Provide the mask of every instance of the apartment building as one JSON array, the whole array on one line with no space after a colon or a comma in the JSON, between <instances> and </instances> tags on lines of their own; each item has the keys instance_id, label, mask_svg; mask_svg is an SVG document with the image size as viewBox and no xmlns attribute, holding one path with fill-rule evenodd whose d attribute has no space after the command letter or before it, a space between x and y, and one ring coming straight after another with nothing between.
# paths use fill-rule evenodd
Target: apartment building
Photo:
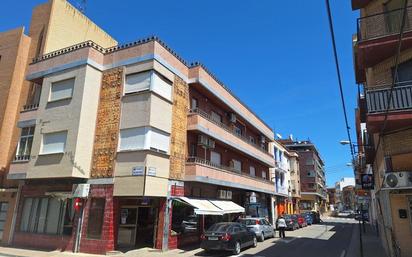
<instances>
[{"instance_id":1,"label":"apartment building","mask_svg":"<svg viewBox=\"0 0 412 257\"><path fill-rule=\"evenodd\" d=\"M64 0L52 0L44 4L37 6L33 11L29 30L26 36L24 27L14 29L0 33L0 141L2 146L0 150L0 172L1 176L0 185L1 189L0 200L0 239L2 244L11 243L15 218L14 211L19 196L18 187L18 181L6 179L10 166L17 162L26 162L31 154L28 150L31 146L33 131L30 125L33 121L28 117L20 120L26 123L19 123L19 116L24 116L37 109L38 92L36 83L24 80L28 63L34 58L45 53L89 39L92 39L103 46L107 47L115 45L116 41L99 28ZM67 34L73 34L70 38Z\"/></svg>"},{"instance_id":2,"label":"apartment building","mask_svg":"<svg viewBox=\"0 0 412 257\"><path fill-rule=\"evenodd\" d=\"M285 213L289 214L294 213L294 208L293 210L294 203L292 200L292 194L291 171L291 155L282 144L275 140L273 144L275 163L275 167L272 173L274 178L275 184L275 189L277 194L276 199L276 210L277 216L281 215ZM296 186L295 184L292 186Z\"/></svg>"},{"instance_id":3,"label":"apartment building","mask_svg":"<svg viewBox=\"0 0 412 257\"><path fill-rule=\"evenodd\" d=\"M349 187L354 188L355 186L355 178L348 177L344 177L339 181L335 183L335 201L336 207L338 211L342 211L346 209L345 207L345 203L343 200L343 194L344 188Z\"/></svg>"},{"instance_id":4,"label":"apartment building","mask_svg":"<svg viewBox=\"0 0 412 257\"><path fill-rule=\"evenodd\" d=\"M301 194L300 205L299 207L301 211L306 210L314 210L322 212L326 211L326 183L324 169L324 163L315 145L309 141L295 141L288 139L280 141L285 145L286 149L298 152L299 160Z\"/></svg>"},{"instance_id":5,"label":"apartment building","mask_svg":"<svg viewBox=\"0 0 412 257\"><path fill-rule=\"evenodd\" d=\"M360 91L356 113L356 120L359 149L359 154L356 164L356 176L358 185L370 183L369 174L373 174L374 186L371 191L370 209L373 222L377 222L382 242L389 256L412 256L412 218L412 142L412 106L411 102L412 46L411 42L412 28L410 23L412 16L410 2L405 11L405 25L402 40L399 39L403 10L404 1L398 0L374 0L364 1L352 0L352 9L360 11L360 16L357 21L357 33L353 38L354 66L356 81L359 85ZM399 40L401 43L401 50L398 60L398 69L395 75L395 63Z\"/></svg>"},{"instance_id":6,"label":"apartment building","mask_svg":"<svg viewBox=\"0 0 412 257\"><path fill-rule=\"evenodd\" d=\"M300 207L301 192L300 175L299 156L297 152L295 151L288 151L289 155L290 171L290 185L292 200L292 207L293 213L300 213L300 210L299 205Z\"/></svg>"},{"instance_id":7,"label":"apartment building","mask_svg":"<svg viewBox=\"0 0 412 257\"><path fill-rule=\"evenodd\" d=\"M274 135L270 128L207 69L199 63L189 65L157 37L150 37L121 46L64 0L55 0L34 9L33 20L48 21L40 15L51 17L45 39L37 49L42 49L29 63L25 77L28 97L24 97L21 104L22 110L16 117L16 140L10 146L15 156L7 169L7 178L14 183L20 183L18 190L14 189L17 205L13 225L12 243L17 246L48 248L93 253L106 253L117 249L128 250L147 246L166 250L199 241L203 230L217 221L229 221L244 213L250 216L265 216L274 221L276 193L272 169L276 167L272 146ZM84 42L76 43L76 32L69 30L73 27L81 29L83 23L91 25L86 31L95 31ZM74 45L60 47L54 40ZM59 19L68 20L66 24Z\"/></svg>"},{"instance_id":8,"label":"apartment building","mask_svg":"<svg viewBox=\"0 0 412 257\"><path fill-rule=\"evenodd\" d=\"M328 207L330 211L334 211L336 207L336 188L330 187L332 188L327 188L328 202L329 206Z\"/></svg>"}]
</instances>

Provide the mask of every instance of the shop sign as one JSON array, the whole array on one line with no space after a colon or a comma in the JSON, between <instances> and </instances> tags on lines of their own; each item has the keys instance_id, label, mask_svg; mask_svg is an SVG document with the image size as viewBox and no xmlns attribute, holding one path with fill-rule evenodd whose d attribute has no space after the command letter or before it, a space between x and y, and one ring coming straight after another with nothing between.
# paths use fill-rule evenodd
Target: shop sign
<instances>
[{"instance_id":1,"label":"shop sign","mask_svg":"<svg viewBox=\"0 0 412 257\"><path fill-rule=\"evenodd\" d=\"M249 202L252 203L256 203L257 202L256 198L256 194L253 192L252 192L249 198Z\"/></svg>"},{"instance_id":2,"label":"shop sign","mask_svg":"<svg viewBox=\"0 0 412 257\"><path fill-rule=\"evenodd\" d=\"M143 176L144 174L144 167L142 166L135 166L137 167L133 167L132 170L132 176Z\"/></svg>"},{"instance_id":3,"label":"shop sign","mask_svg":"<svg viewBox=\"0 0 412 257\"><path fill-rule=\"evenodd\" d=\"M361 181L362 189L369 190L374 189L374 182L373 175L371 174L362 174L361 177Z\"/></svg>"}]
</instances>

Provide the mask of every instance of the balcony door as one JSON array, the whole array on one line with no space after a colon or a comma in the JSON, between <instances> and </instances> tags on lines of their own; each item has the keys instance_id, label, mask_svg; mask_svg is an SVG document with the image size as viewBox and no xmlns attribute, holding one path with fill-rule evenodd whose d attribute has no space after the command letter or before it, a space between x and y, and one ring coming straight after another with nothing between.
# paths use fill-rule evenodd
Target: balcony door
<instances>
[{"instance_id":1,"label":"balcony door","mask_svg":"<svg viewBox=\"0 0 412 257\"><path fill-rule=\"evenodd\" d=\"M389 0L388 2L384 4L385 14L386 28L388 33L399 33L400 31L402 15L403 11L401 8L403 8L404 2L406 0ZM408 11L407 9L406 16L405 25L405 29L410 27L409 26L408 15Z\"/></svg>"},{"instance_id":2,"label":"balcony door","mask_svg":"<svg viewBox=\"0 0 412 257\"><path fill-rule=\"evenodd\" d=\"M412 81L412 61L409 61L399 64L398 68L398 72L397 83L401 84L400 85L404 84L401 82L405 82ZM394 70L393 68L392 73L394 76Z\"/></svg>"}]
</instances>

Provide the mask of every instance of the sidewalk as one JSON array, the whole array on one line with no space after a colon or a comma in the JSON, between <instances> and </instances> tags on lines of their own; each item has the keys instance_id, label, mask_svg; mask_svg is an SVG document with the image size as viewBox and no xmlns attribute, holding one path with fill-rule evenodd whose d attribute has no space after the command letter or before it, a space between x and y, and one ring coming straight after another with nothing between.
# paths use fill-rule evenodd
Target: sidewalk
<instances>
[{"instance_id":1,"label":"sidewalk","mask_svg":"<svg viewBox=\"0 0 412 257\"><path fill-rule=\"evenodd\" d=\"M364 257L388 257L385 252L380 239L376 231L373 226L369 224L365 224L366 233L365 234L362 228L363 254ZM344 257L355 257L360 256L360 242L359 225L354 223L355 229L354 227L350 245L348 251Z\"/></svg>"}]
</instances>

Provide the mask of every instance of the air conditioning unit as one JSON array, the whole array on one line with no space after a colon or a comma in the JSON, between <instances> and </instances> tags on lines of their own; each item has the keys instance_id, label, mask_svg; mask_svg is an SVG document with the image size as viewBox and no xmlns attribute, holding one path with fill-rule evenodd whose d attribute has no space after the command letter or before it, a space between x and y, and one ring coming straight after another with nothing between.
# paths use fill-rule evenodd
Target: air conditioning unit
<instances>
[{"instance_id":1,"label":"air conditioning unit","mask_svg":"<svg viewBox=\"0 0 412 257\"><path fill-rule=\"evenodd\" d=\"M209 138L207 136L203 135L199 135L198 138L198 145L204 146L208 146Z\"/></svg>"},{"instance_id":2,"label":"air conditioning unit","mask_svg":"<svg viewBox=\"0 0 412 257\"><path fill-rule=\"evenodd\" d=\"M229 116L230 122L235 123L236 123L237 119L236 118L236 114L234 113L229 113Z\"/></svg>"},{"instance_id":3,"label":"air conditioning unit","mask_svg":"<svg viewBox=\"0 0 412 257\"><path fill-rule=\"evenodd\" d=\"M392 172L385 174L384 187L387 188L397 188L408 187L412 187L412 172Z\"/></svg>"}]
</instances>

